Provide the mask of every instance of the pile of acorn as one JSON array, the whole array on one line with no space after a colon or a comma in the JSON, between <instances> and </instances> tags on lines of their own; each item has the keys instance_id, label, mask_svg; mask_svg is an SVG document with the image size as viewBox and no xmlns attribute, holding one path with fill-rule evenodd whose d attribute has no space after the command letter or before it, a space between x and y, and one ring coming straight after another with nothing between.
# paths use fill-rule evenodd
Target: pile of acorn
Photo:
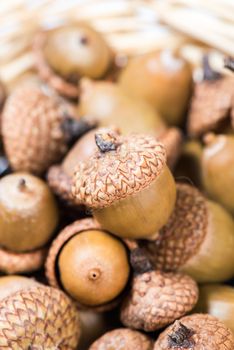
<instances>
[{"instance_id":1,"label":"pile of acorn","mask_svg":"<svg viewBox=\"0 0 234 350\"><path fill-rule=\"evenodd\" d=\"M208 56L204 57L203 80L194 82L192 67L177 52L170 50L154 52L130 59L116 54L107 44L102 36L85 23L64 26L39 33L34 39L35 71L18 79L12 87L0 87L1 122L0 193L0 329L0 349L95 350L234 350L234 289L226 283L234 277L234 75L221 76L211 69ZM226 65L233 69L233 62L230 58Z\"/></svg>"}]
</instances>

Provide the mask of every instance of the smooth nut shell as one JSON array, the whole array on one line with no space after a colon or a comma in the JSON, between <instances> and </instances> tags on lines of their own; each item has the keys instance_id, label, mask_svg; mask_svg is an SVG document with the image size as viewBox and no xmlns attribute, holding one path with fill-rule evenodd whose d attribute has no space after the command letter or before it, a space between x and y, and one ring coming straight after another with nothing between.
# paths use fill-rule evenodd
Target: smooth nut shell
<instances>
[{"instance_id":1,"label":"smooth nut shell","mask_svg":"<svg viewBox=\"0 0 234 350\"><path fill-rule=\"evenodd\" d=\"M129 329L119 328L121 329L116 329L105 334L93 343L89 348L89 350L133 350L131 349L138 350L152 350L153 345L151 340L145 335L140 333L140 332Z\"/></svg>"},{"instance_id":2,"label":"smooth nut shell","mask_svg":"<svg viewBox=\"0 0 234 350\"><path fill-rule=\"evenodd\" d=\"M132 283L130 293L123 302L121 309L121 320L124 325L131 328L143 330L149 332L162 328L166 326L187 313L192 310L196 303L198 298L198 288L195 281L194 281L188 276L178 273L165 273L158 271L151 271L134 277Z\"/></svg>"}]
</instances>

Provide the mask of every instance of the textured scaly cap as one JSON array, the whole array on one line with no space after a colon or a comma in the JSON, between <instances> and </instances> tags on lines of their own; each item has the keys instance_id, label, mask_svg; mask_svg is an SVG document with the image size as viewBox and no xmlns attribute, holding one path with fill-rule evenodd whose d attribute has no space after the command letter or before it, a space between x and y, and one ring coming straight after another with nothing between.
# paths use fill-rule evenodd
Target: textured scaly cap
<instances>
[{"instance_id":1,"label":"textured scaly cap","mask_svg":"<svg viewBox=\"0 0 234 350\"><path fill-rule=\"evenodd\" d=\"M195 350L234 350L234 338L232 332L220 321L215 317L205 314L193 314L193 315L184 317L177 321L166 329L159 337L154 346L154 350L172 350L170 349L186 350L190 349Z\"/></svg>"},{"instance_id":2,"label":"textured scaly cap","mask_svg":"<svg viewBox=\"0 0 234 350\"><path fill-rule=\"evenodd\" d=\"M135 276L133 279L131 289L129 294L124 301L121 310L121 320L124 325L131 328L140 329L148 332L157 330L166 326L187 313L194 307L198 299L198 288L196 283L191 277L178 273L165 273L158 271L151 271Z\"/></svg>"},{"instance_id":3,"label":"textured scaly cap","mask_svg":"<svg viewBox=\"0 0 234 350\"><path fill-rule=\"evenodd\" d=\"M43 349L63 349L76 350L80 335L80 330L79 315L75 305L64 293L53 288L43 286L37 287L38 286L24 289L12 294L0 301L0 348L8 350L13 349L22 350L34 348Z\"/></svg>"},{"instance_id":4,"label":"textured scaly cap","mask_svg":"<svg viewBox=\"0 0 234 350\"><path fill-rule=\"evenodd\" d=\"M166 163L166 152L164 146L152 137L143 135L131 135L126 137L120 136L115 133L108 133L106 134L96 134L96 142L99 149L96 154L87 161L77 165L73 181L72 191L73 195L77 201L91 208L100 208L107 207L115 202L137 193L151 184L161 173Z\"/></svg>"},{"instance_id":5,"label":"textured scaly cap","mask_svg":"<svg viewBox=\"0 0 234 350\"><path fill-rule=\"evenodd\" d=\"M230 77L226 77L218 80L212 81L204 81L196 85L194 95L191 106L190 112L188 118L188 131L190 136L194 137L198 137L210 131L216 131L224 120L231 116L232 120L232 126L234 129L234 78Z\"/></svg>"},{"instance_id":6,"label":"textured scaly cap","mask_svg":"<svg viewBox=\"0 0 234 350\"><path fill-rule=\"evenodd\" d=\"M152 350L153 344L149 337L144 334L140 333L140 332L129 329L119 328L121 329L116 329L105 334L93 343L89 348L89 350L108 350L112 349L117 350Z\"/></svg>"},{"instance_id":7,"label":"textured scaly cap","mask_svg":"<svg viewBox=\"0 0 234 350\"><path fill-rule=\"evenodd\" d=\"M25 170L36 174L40 174L47 169L49 165L59 160L63 154L67 151L66 139L66 135L62 128L62 123L65 117L65 105L52 94L48 94L37 84L28 83L17 88L10 96L7 100L3 111L2 120L2 129L3 141L6 153L11 165L14 170Z\"/></svg>"},{"instance_id":8,"label":"textured scaly cap","mask_svg":"<svg viewBox=\"0 0 234 350\"><path fill-rule=\"evenodd\" d=\"M208 210L205 198L196 188L190 185L179 183L177 183L177 196L175 208L167 224L160 230L158 239L151 241L146 241L142 242L142 246L146 251L156 269L167 271L175 271L188 261L199 249L205 238L208 227Z\"/></svg>"},{"instance_id":9,"label":"textured scaly cap","mask_svg":"<svg viewBox=\"0 0 234 350\"><path fill-rule=\"evenodd\" d=\"M19 253L9 251L2 248L0 248L0 271L1 271L7 274L26 273L35 271L40 269L43 265L45 261L47 253L48 248L40 248L36 250L31 252Z\"/></svg>"}]
</instances>

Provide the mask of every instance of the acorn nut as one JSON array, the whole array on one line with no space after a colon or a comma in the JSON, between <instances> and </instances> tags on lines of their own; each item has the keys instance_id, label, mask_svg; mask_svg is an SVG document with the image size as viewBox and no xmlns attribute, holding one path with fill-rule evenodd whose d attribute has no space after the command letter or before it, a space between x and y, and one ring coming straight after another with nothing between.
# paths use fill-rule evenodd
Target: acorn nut
<instances>
[{"instance_id":1,"label":"acorn nut","mask_svg":"<svg viewBox=\"0 0 234 350\"><path fill-rule=\"evenodd\" d=\"M152 350L153 344L149 337L137 331L129 329L119 328L121 329L116 329L108 332L101 337L92 344L89 348L89 350L133 350L131 349L140 350Z\"/></svg>"},{"instance_id":2,"label":"acorn nut","mask_svg":"<svg viewBox=\"0 0 234 350\"><path fill-rule=\"evenodd\" d=\"M157 232L167 221L174 208L176 193L175 183L171 173L166 164L166 155L163 145L150 136L137 135L131 135L127 137L120 136L118 137L112 133L97 133L95 137L98 151L88 161L78 164L75 173L73 181L72 192L75 199L93 210L93 214L96 220L101 224L102 228L121 237L128 238L148 238L158 233Z\"/></svg>"},{"instance_id":3,"label":"acorn nut","mask_svg":"<svg viewBox=\"0 0 234 350\"><path fill-rule=\"evenodd\" d=\"M0 345L1 349L20 349L27 350L33 347L37 348L50 349L55 348L76 350L80 336L80 327L79 314L74 304L64 293L56 289L45 286L26 277L14 276L0 278Z\"/></svg>"},{"instance_id":4,"label":"acorn nut","mask_svg":"<svg viewBox=\"0 0 234 350\"><path fill-rule=\"evenodd\" d=\"M113 63L113 53L102 36L91 27L84 23L77 23L64 26L40 33L35 37L34 46L36 64L39 74L47 83L61 94L71 98L76 98L79 94L79 89L78 84L81 77L85 76L93 79L102 78L108 71Z\"/></svg>"},{"instance_id":5,"label":"acorn nut","mask_svg":"<svg viewBox=\"0 0 234 350\"><path fill-rule=\"evenodd\" d=\"M234 348L234 338L231 330L224 325L221 321L212 316L204 314L192 314L194 315L184 317L177 321L166 329L159 337L154 346L153 350L186 350L190 349L195 350L222 350L220 349L231 350Z\"/></svg>"},{"instance_id":6,"label":"acorn nut","mask_svg":"<svg viewBox=\"0 0 234 350\"><path fill-rule=\"evenodd\" d=\"M104 306L113 301L122 293L128 281L130 270L126 248L123 243L100 228L100 226L92 219L83 219L68 226L60 233L51 246L46 263L46 271L49 282L52 286L58 287L60 285L81 306L100 309Z\"/></svg>"},{"instance_id":7,"label":"acorn nut","mask_svg":"<svg viewBox=\"0 0 234 350\"><path fill-rule=\"evenodd\" d=\"M69 144L80 132L81 123L77 120L67 117L72 111L68 104L62 101L50 91L35 83L26 83L14 90L14 91L8 98L5 104L2 116L2 130L3 142L7 157L13 170L20 171L28 171L35 174L42 174L52 164L60 160L63 155L67 152Z\"/></svg>"},{"instance_id":8,"label":"acorn nut","mask_svg":"<svg viewBox=\"0 0 234 350\"><path fill-rule=\"evenodd\" d=\"M218 318L228 327L234 332L234 321L233 317L234 307L234 288L230 286L226 285L218 284L207 284L199 286L199 297L198 302L196 306L196 312L206 313Z\"/></svg>"},{"instance_id":9,"label":"acorn nut","mask_svg":"<svg viewBox=\"0 0 234 350\"><path fill-rule=\"evenodd\" d=\"M189 64L184 59L180 57L174 52L170 50L162 50L164 51L151 52L132 59L120 75L119 81L120 85L127 93L136 98L142 98L153 106L160 114L169 125L180 125L184 118L192 90L192 70Z\"/></svg>"},{"instance_id":10,"label":"acorn nut","mask_svg":"<svg viewBox=\"0 0 234 350\"><path fill-rule=\"evenodd\" d=\"M40 267L44 260L45 254L44 247L51 238L58 223L58 212L56 203L53 196L45 182L38 178L27 173L15 173L3 177L0 181L0 254L1 260L0 265L0 269L8 273L19 272L25 272L29 269L33 270Z\"/></svg>"},{"instance_id":11,"label":"acorn nut","mask_svg":"<svg viewBox=\"0 0 234 350\"><path fill-rule=\"evenodd\" d=\"M131 328L142 330L147 332L151 332L164 327L168 325L192 310L196 303L198 298L198 288L194 280L188 276L178 273L166 273L155 270L134 276L132 283L130 292L123 302L121 309L121 320L124 325Z\"/></svg>"},{"instance_id":12,"label":"acorn nut","mask_svg":"<svg viewBox=\"0 0 234 350\"><path fill-rule=\"evenodd\" d=\"M234 135L215 135L210 133L206 135L204 139L205 143L205 146L202 157L202 175L203 185L205 190L210 197L215 200L221 204L234 215L234 191L233 187L234 179Z\"/></svg>"},{"instance_id":13,"label":"acorn nut","mask_svg":"<svg viewBox=\"0 0 234 350\"><path fill-rule=\"evenodd\" d=\"M228 280L234 276L234 222L231 216L226 210L216 203L208 200L194 187L186 184L177 183L177 198L174 211L167 223L160 231L158 237L154 240L141 242L141 247L146 253L156 269L167 271L174 271L178 270L186 273L194 278L197 282L216 282Z\"/></svg>"}]
</instances>

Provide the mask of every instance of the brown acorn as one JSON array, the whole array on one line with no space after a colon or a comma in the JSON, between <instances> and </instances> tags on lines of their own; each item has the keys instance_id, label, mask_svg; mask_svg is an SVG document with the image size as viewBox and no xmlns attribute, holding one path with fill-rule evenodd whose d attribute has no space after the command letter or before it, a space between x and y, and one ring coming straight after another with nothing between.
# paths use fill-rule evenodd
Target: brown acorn
<instances>
[{"instance_id":1,"label":"brown acorn","mask_svg":"<svg viewBox=\"0 0 234 350\"><path fill-rule=\"evenodd\" d=\"M95 136L97 147L97 153L87 161L77 165L73 181L72 192L75 199L80 203L85 205L93 210L93 215L105 230L124 238L148 238L153 235L157 235L157 231L166 223L174 207L176 192L174 180L166 164L166 155L163 145L150 136L137 135L131 135L127 137L118 136L112 133L97 133Z\"/></svg>"},{"instance_id":2,"label":"brown acorn","mask_svg":"<svg viewBox=\"0 0 234 350\"><path fill-rule=\"evenodd\" d=\"M137 331L125 328L119 328L121 329L116 329L108 332L101 337L92 344L89 348L89 350L133 350L131 349L140 350L152 350L153 344L149 337Z\"/></svg>"},{"instance_id":3,"label":"brown acorn","mask_svg":"<svg viewBox=\"0 0 234 350\"><path fill-rule=\"evenodd\" d=\"M165 124L158 113L147 103L139 99L136 99L126 95L126 93L116 84L109 82L95 82L84 78L81 82L81 93L78 107L80 115L84 116L84 121L91 124L96 124L102 127L107 127L114 126L118 128L122 134L126 135L130 133L147 133L156 136L160 135L166 128Z\"/></svg>"},{"instance_id":4,"label":"brown acorn","mask_svg":"<svg viewBox=\"0 0 234 350\"><path fill-rule=\"evenodd\" d=\"M71 193L72 178L74 173L75 168L78 162L86 161L88 159L96 152L95 133L99 132L104 129L96 128L86 133L77 141L67 154L60 165L54 165L50 167L47 176L48 181L49 185L55 194L65 201L65 203L78 208L73 197ZM105 129L107 132L107 130L111 131L111 129Z\"/></svg>"},{"instance_id":5,"label":"brown acorn","mask_svg":"<svg viewBox=\"0 0 234 350\"><path fill-rule=\"evenodd\" d=\"M79 89L78 84L81 77L85 76L93 79L102 78L108 71L112 65L114 56L112 51L107 44L103 37L97 32L85 23L77 23L64 26L40 33L36 37L34 43L34 49L37 69L42 79L61 94L71 98L76 98L79 94Z\"/></svg>"},{"instance_id":6,"label":"brown acorn","mask_svg":"<svg viewBox=\"0 0 234 350\"><path fill-rule=\"evenodd\" d=\"M128 294L123 302L121 309L121 320L124 325L131 328L142 330L147 332L151 332L164 327L168 325L192 310L196 303L198 298L198 288L195 282L188 276L178 273L166 273L155 270L134 276L131 287L130 293Z\"/></svg>"},{"instance_id":7,"label":"brown acorn","mask_svg":"<svg viewBox=\"0 0 234 350\"><path fill-rule=\"evenodd\" d=\"M25 277L15 276L9 277L0 277L0 345L1 349L25 349L35 348L50 349L55 348L76 350L80 336L80 329L79 314L75 306L67 296L62 292L56 289L45 286Z\"/></svg>"},{"instance_id":8,"label":"brown acorn","mask_svg":"<svg viewBox=\"0 0 234 350\"><path fill-rule=\"evenodd\" d=\"M160 230L159 235L155 240L141 242L141 247L148 256L155 267L160 270L167 271L182 271L193 277L197 282L216 282L228 280L234 276L234 222L230 214L215 202L208 201L196 188L186 184L177 184L177 198L174 211L166 225Z\"/></svg>"},{"instance_id":9,"label":"brown acorn","mask_svg":"<svg viewBox=\"0 0 234 350\"><path fill-rule=\"evenodd\" d=\"M230 329L226 327L223 323L216 318L212 316L204 314L192 314L194 315L184 317L177 321L166 329L159 337L154 346L153 350L169 350L173 349L177 350L186 350L190 349L195 350L232 350L234 347L234 338Z\"/></svg>"},{"instance_id":10,"label":"brown acorn","mask_svg":"<svg viewBox=\"0 0 234 350\"><path fill-rule=\"evenodd\" d=\"M162 51L152 52L132 59L124 70L120 76L119 83L124 90L136 98L142 98L153 106L160 114L169 125L180 125L184 118L188 104L192 89L192 71L190 65L182 58L170 50L164 50Z\"/></svg>"},{"instance_id":11,"label":"brown acorn","mask_svg":"<svg viewBox=\"0 0 234 350\"><path fill-rule=\"evenodd\" d=\"M234 192L233 188L234 178L234 135L219 135L209 134L204 138L205 146L202 157L202 173L203 185L205 190L210 197L220 203L234 215Z\"/></svg>"},{"instance_id":12,"label":"brown acorn","mask_svg":"<svg viewBox=\"0 0 234 350\"><path fill-rule=\"evenodd\" d=\"M205 80L196 84L194 93L188 118L188 122L187 126L189 135L193 137L199 137L210 131L216 131L220 132L220 130L225 129L229 124L234 130L234 118L232 118L232 122L230 124L230 117L234 115L234 77L225 77L215 80Z\"/></svg>"},{"instance_id":13,"label":"brown acorn","mask_svg":"<svg viewBox=\"0 0 234 350\"><path fill-rule=\"evenodd\" d=\"M196 306L196 312L200 312L209 314L221 320L225 325L231 329L234 334L234 322L233 318L234 306L234 288L230 286L219 284L207 284L205 285L201 285L199 289L199 298L198 302Z\"/></svg>"},{"instance_id":14,"label":"brown acorn","mask_svg":"<svg viewBox=\"0 0 234 350\"><path fill-rule=\"evenodd\" d=\"M57 287L61 287L80 305L87 308L95 308L98 310L102 310L110 308L112 304L122 292L127 284L130 270L126 249L123 243L103 230L93 219L83 219L68 226L62 231L54 241L50 249L46 263L46 272L50 285Z\"/></svg>"},{"instance_id":15,"label":"brown acorn","mask_svg":"<svg viewBox=\"0 0 234 350\"><path fill-rule=\"evenodd\" d=\"M37 174L43 173L52 164L60 160L63 155L67 152L69 143L71 142L72 138L79 134L81 126L79 122L67 116L72 111L68 104L64 102L48 90L46 90L41 85L31 82L19 86L8 98L5 105L2 116L2 128L3 142L6 153L12 168L17 171L28 171Z\"/></svg>"},{"instance_id":16,"label":"brown acorn","mask_svg":"<svg viewBox=\"0 0 234 350\"><path fill-rule=\"evenodd\" d=\"M0 254L1 260L0 265L0 269L9 273L24 272L37 269L43 264L46 252L45 247L48 242L51 238L58 223L58 212L56 203L53 196L45 182L38 178L27 173L15 173L3 177L0 181Z\"/></svg>"}]
</instances>

